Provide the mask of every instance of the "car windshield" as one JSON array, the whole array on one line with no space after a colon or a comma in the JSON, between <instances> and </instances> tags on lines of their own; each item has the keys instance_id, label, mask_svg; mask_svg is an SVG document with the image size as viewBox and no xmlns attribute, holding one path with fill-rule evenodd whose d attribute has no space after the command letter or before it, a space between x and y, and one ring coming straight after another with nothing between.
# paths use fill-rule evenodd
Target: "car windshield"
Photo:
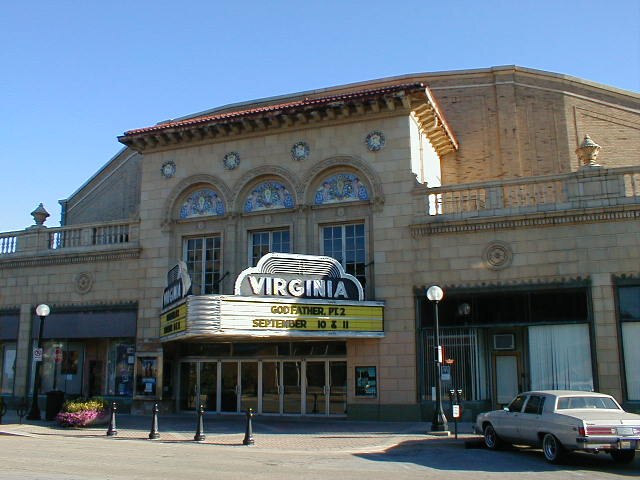
<instances>
[{"instance_id":1,"label":"car windshield","mask_svg":"<svg viewBox=\"0 0 640 480\"><path fill-rule=\"evenodd\" d=\"M613 409L618 410L619 408L615 401L608 397L586 396L574 396L570 397L563 397L558 399L557 408L558 410L567 409Z\"/></svg>"}]
</instances>

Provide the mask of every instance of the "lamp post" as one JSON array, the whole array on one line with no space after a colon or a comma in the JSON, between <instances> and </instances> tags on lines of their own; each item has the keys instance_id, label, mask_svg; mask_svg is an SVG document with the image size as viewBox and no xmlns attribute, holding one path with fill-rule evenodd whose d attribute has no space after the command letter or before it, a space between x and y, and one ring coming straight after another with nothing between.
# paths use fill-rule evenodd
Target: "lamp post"
<instances>
[{"instance_id":1,"label":"lamp post","mask_svg":"<svg viewBox=\"0 0 640 480\"><path fill-rule=\"evenodd\" d=\"M36 361L34 376L34 381L32 401L31 407L28 416L27 414L27 419L34 420L40 420L41 418L40 410L38 406L38 401L40 382L41 381L40 372L41 364L44 358L40 358L40 361ZM45 320L50 312L50 307L45 304L41 304L36 307L36 313L40 319L40 323L37 344L37 349L42 353L42 340Z\"/></svg>"},{"instance_id":2,"label":"lamp post","mask_svg":"<svg viewBox=\"0 0 640 480\"><path fill-rule=\"evenodd\" d=\"M441 386L442 363L443 359L442 348L440 344L439 332L438 303L442 300L444 293L440 286L434 285L427 290L427 297L431 302L435 302L434 309L434 337L435 361L436 369L435 373L436 377L436 396L435 401L436 403L431 428L431 432L445 432L448 430L447 419L444 413L442 403L441 392L442 384Z\"/></svg>"}]
</instances>

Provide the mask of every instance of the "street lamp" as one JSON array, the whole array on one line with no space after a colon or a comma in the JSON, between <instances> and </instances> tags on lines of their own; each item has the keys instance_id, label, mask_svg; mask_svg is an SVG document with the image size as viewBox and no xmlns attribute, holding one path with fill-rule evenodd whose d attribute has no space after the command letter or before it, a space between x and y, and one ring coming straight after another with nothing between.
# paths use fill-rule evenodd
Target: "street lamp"
<instances>
[{"instance_id":1,"label":"street lamp","mask_svg":"<svg viewBox=\"0 0 640 480\"><path fill-rule=\"evenodd\" d=\"M445 432L448 430L447 419L444 413L442 404L441 391L442 386L441 381L443 354L439 336L438 303L442 300L444 293L440 286L434 285L427 290L427 297L431 302L435 302L434 309L435 314L434 319L434 343L436 371L436 402L431 429L432 432Z\"/></svg>"},{"instance_id":2,"label":"street lamp","mask_svg":"<svg viewBox=\"0 0 640 480\"><path fill-rule=\"evenodd\" d=\"M27 419L34 420L40 420L41 418L40 410L38 406L38 397L41 378L40 377L40 372L41 364L43 360L43 355L38 362L36 361L34 377L34 381L32 403ZM36 313L40 319L40 323L38 335L37 346L38 351L42 354L42 340L45 320L50 312L50 307L45 304L41 304L36 307Z\"/></svg>"}]
</instances>

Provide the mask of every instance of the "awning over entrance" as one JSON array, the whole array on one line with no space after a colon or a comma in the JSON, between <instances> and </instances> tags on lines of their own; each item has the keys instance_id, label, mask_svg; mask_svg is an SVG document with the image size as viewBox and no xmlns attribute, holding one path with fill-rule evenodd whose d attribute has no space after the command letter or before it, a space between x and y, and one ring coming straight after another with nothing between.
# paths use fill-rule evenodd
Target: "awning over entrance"
<instances>
[{"instance_id":1,"label":"awning over entrance","mask_svg":"<svg viewBox=\"0 0 640 480\"><path fill-rule=\"evenodd\" d=\"M226 337L247 339L288 337L309 339L344 338L379 338L384 336L384 306L383 302L285 298L287 299L234 296L204 295L206 296L189 296L181 303L163 312L160 321L160 335L163 342L181 339L209 339Z\"/></svg>"},{"instance_id":2,"label":"awning over entrance","mask_svg":"<svg viewBox=\"0 0 640 480\"><path fill-rule=\"evenodd\" d=\"M69 311L53 312L47 317L42 337L50 339L100 338L135 337L136 333L136 327L137 309L129 310L105 310ZM35 316L32 321L32 334L34 339L40 335L39 328L40 322Z\"/></svg>"}]
</instances>

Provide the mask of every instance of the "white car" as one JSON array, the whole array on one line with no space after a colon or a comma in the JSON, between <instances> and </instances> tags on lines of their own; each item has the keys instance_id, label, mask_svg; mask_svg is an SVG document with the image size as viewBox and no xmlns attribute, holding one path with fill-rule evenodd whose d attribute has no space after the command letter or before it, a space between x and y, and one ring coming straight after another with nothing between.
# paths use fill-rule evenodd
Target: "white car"
<instances>
[{"instance_id":1,"label":"white car","mask_svg":"<svg viewBox=\"0 0 640 480\"><path fill-rule=\"evenodd\" d=\"M483 434L486 447L490 449L496 449L505 444L521 444L541 447L547 460L552 463L560 462L565 452L578 450L596 453L601 451L608 452L617 463L629 463L633 461L636 449L640 446L640 415L625 412L611 395L592 392L561 390L548 390L521 393L504 409L479 414L476 420L475 431Z\"/></svg>"}]
</instances>

